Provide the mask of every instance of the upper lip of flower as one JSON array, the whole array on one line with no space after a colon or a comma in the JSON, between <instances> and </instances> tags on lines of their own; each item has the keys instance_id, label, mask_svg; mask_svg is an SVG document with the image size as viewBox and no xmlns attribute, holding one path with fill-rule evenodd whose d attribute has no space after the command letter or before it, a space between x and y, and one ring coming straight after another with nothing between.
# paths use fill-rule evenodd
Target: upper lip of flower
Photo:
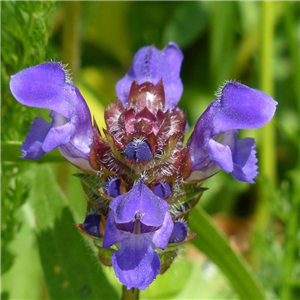
<instances>
[{"instance_id":1,"label":"upper lip of flower","mask_svg":"<svg viewBox=\"0 0 300 300\"><path fill-rule=\"evenodd\" d=\"M110 203L110 207L115 213L115 222L120 224L132 222L132 220L135 220L138 213L143 216L140 220L144 225L158 227L162 225L164 220L165 214L168 210L169 206L167 202L158 197L144 184L143 180L142 180L133 187L130 191L123 195L121 195L116 198Z\"/></svg>"}]
</instances>

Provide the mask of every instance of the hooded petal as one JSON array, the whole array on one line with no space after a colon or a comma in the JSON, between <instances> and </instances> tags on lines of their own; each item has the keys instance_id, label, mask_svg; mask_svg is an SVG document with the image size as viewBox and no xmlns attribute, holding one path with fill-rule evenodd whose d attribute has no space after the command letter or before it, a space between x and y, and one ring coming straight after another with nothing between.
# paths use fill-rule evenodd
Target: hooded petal
<instances>
[{"instance_id":1,"label":"hooded petal","mask_svg":"<svg viewBox=\"0 0 300 300\"><path fill-rule=\"evenodd\" d=\"M149 286L159 273L160 269L160 262L158 254L154 250L152 246L151 240L148 240L144 235L140 234L130 234L127 238L122 241L121 248L113 254L112 258L112 262L114 270L116 275L122 283L122 284L127 286L127 289L136 288L143 290Z\"/></svg>"},{"instance_id":2,"label":"hooded petal","mask_svg":"<svg viewBox=\"0 0 300 300\"><path fill-rule=\"evenodd\" d=\"M165 109L172 109L180 100L183 90L183 86L180 77L180 72L183 55L178 46L174 43L169 43L169 45L161 51L153 46L147 46L142 48L135 54L131 68L123 78L116 84L116 95L123 104L127 104L130 90L132 83L136 80L140 84L148 81L155 85L162 79L163 81L165 96Z\"/></svg>"},{"instance_id":3,"label":"hooded petal","mask_svg":"<svg viewBox=\"0 0 300 300\"><path fill-rule=\"evenodd\" d=\"M202 180L210 176L223 169L227 172L231 172L235 169L236 174L242 172L238 164L234 165L234 152L237 158L241 156L237 153L243 152L252 153L246 143L238 144L236 139L237 129L248 129L261 127L268 123L274 115L277 103L271 97L264 93L236 82L228 82L222 89L219 96L207 109L202 115L197 122L193 133L188 143L192 162L192 173L189 180ZM242 168L249 174L241 181L253 182L255 172L250 170L256 170L255 159L249 159L247 164ZM241 180L242 176L234 176L236 179ZM253 153L249 156L253 157ZM248 150L241 150L243 148Z\"/></svg>"},{"instance_id":4,"label":"hooded petal","mask_svg":"<svg viewBox=\"0 0 300 300\"><path fill-rule=\"evenodd\" d=\"M169 206L166 201L163 200L154 194L147 186L143 184L143 181L141 181L133 187L128 193L121 195L117 197L111 202L110 207L115 213L115 223L127 223L133 221L138 212L141 216L140 220L144 225L157 227L162 225L165 217L165 215L168 210Z\"/></svg>"},{"instance_id":5,"label":"hooded petal","mask_svg":"<svg viewBox=\"0 0 300 300\"><path fill-rule=\"evenodd\" d=\"M10 86L12 93L17 100L24 105L41 108L46 108L51 110L50 116L53 120L45 131L46 125L45 121L40 133L37 126L33 126L30 133L21 149L26 152L28 148L33 149L34 147L29 144L36 145L37 141L41 147L41 151L35 156L30 155L32 159L41 157L42 151L47 152L59 147L62 154L76 165L76 158L87 160L92 142L92 124L89 110L84 100L79 91L73 84L68 77L64 68L60 63L50 62L31 67L24 70L11 77ZM87 162L88 169L92 169ZM28 155L23 157L29 158Z\"/></svg>"},{"instance_id":6,"label":"hooded petal","mask_svg":"<svg viewBox=\"0 0 300 300\"><path fill-rule=\"evenodd\" d=\"M206 118L213 122L213 129L212 133L213 135L230 130L239 129L252 129L259 128L270 122L274 115L276 108L277 102L273 100L273 98L263 92L246 86L237 82L228 82L222 89L219 96L206 111L207 115Z\"/></svg>"}]
</instances>

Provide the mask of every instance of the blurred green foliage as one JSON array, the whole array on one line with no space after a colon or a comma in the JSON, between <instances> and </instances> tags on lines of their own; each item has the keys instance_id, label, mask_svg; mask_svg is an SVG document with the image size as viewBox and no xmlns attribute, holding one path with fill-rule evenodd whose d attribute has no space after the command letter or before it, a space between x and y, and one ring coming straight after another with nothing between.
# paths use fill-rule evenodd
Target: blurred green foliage
<instances>
[{"instance_id":1,"label":"blurred green foliage","mask_svg":"<svg viewBox=\"0 0 300 300\"><path fill-rule=\"evenodd\" d=\"M1 8L1 123L2 157L1 180L1 249L2 299L100 299L116 298L120 292L120 287L111 270L101 268L91 247L75 230L73 223L82 223L85 213L85 198L78 179L70 176L77 172L63 164L54 163L45 165L20 160L18 147L24 139L35 116L47 117L48 111L22 106L13 99L9 89L9 77L22 69L52 59L72 65L72 53L62 55L64 39L63 30L70 17L65 2L47 1L1 1ZM262 37L263 15L263 3L254 1L226 2L187 2L179 1L152 2L124 1L120 2L82 1L77 7L81 22L75 32L79 37L80 69L71 71L78 75L77 84L97 119L101 120L104 106L115 99L114 84L123 76L130 66L134 53L143 45L154 44L161 49L171 40L179 44L184 53L184 60L181 73L184 86L184 93L179 106L185 109L191 129L208 104L215 98L213 94L226 79L235 79L254 88L261 88L261 76L265 63L261 50L264 42ZM250 246L242 253L255 272L269 298L294 299L300 294L299 279L299 246L300 242L299 221L300 217L299 188L299 44L300 13L299 3L279 1L270 3L273 17L271 60L271 82L274 87L273 97L279 102L275 120L271 125L277 134L270 151L275 154L275 186L269 187L267 178L259 177L260 182L256 186L234 181L229 174L221 173L206 181L205 186L209 187L202 198L202 208L213 216L227 215L231 220L250 221L252 233L245 236ZM167 273L156 280L151 287L141 294L142 299L195 299L206 298L230 299L238 297L226 278L211 262L189 255L194 249L190 245ZM262 141L269 142L268 138L259 131L240 132L241 136L255 136L258 146L258 157L260 157ZM267 202L263 217L268 222L264 228L258 220L257 213L263 201ZM57 151L45 156L40 162L63 162ZM229 239L244 228L239 222ZM197 227L197 220L192 219L193 226ZM261 199L268 189L267 199Z\"/></svg>"}]
</instances>

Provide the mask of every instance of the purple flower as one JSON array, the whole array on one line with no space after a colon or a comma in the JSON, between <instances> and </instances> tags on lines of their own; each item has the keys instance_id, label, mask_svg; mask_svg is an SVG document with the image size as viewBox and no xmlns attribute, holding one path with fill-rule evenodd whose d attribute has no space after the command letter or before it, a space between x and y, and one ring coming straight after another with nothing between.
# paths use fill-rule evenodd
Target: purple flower
<instances>
[{"instance_id":1,"label":"purple flower","mask_svg":"<svg viewBox=\"0 0 300 300\"><path fill-rule=\"evenodd\" d=\"M48 62L24 70L11 77L10 86L11 91L15 98L22 104L33 107L51 109L50 116L53 122L49 123L40 117L35 118L26 139L21 148L23 153L22 157L29 159L37 159L42 157L45 153L53 150L58 147L63 156L73 164L83 169L91 170L88 160L93 138L92 126L90 113L88 107L79 91L70 80L62 64L54 62Z\"/></svg>"},{"instance_id":2,"label":"purple flower","mask_svg":"<svg viewBox=\"0 0 300 300\"><path fill-rule=\"evenodd\" d=\"M166 109L171 109L176 106L180 99L183 91L183 86L180 77L180 72L183 55L177 44L171 42L167 47L160 51L153 46L147 46L142 48L135 54L131 68L123 78L116 84L116 93L118 98L123 104L127 105L130 90L132 83L136 80L140 84L148 81L155 85L161 80L163 81L165 97L166 101L165 106Z\"/></svg>"},{"instance_id":3,"label":"purple flower","mask_svg":"<svg viewBox=\"0 0 300 300\"><path fill-rule=\"evenodd\" d=\"M160 272L164 272L170 266L172 259L162 259L166 253L161 252L162 266L156 248L165 249L170 242L175 247L180 243L185 243L195 236L188 228L189 213L196 205L204 190L196 186L199 182L213 175L222 169L230 173L238 180L252 183L257 174L255 143L253 138L237 139L238 129L250 129L262 127L272 119L277 103L267 94L236 82L228 82L220 91L217 97L200 117L187 144L183 143L185 139L186 118L183 111L176 107L184 89L180 77L180 70L183 57L182 53L176 44L171 43L161 51L152 46L143 47L135 55L132 66L123 79L116 84L116 91L119 101L110 105L105 111L106 128L101 134L96 124L92 127L90 112L81 94L71 81L60 63L50 62L26 69L11 77L10 85L12 93L19 102L28 106L50 109L51 123L37 117L34 121L27 137L21 148L24 158L37 159L56 148L72 163L84 170L93 170L91 164L98 173L80 176L88 196L87 214L83 224L79 224L77 228L86 235L103 240L103 248L107 249L114 245L117 249L108 262L106 250L99 247L99 260L105 264L113 266L116 276L127 289L136 288L144 290L149 286ZM168 202L172 207L173 223ZM176 251L172 250L172 257L176 255ZM134 184L140 177L145 178ZM105 223L105 233L102 227Z\"/></svg>"},{"instance_id":4,"label":"purple flower","mask_svg":"<svg viewBox=\"0 0 300 300\"><path fill-rule=\"evenodd\" d=\"M247 182L254 183L253 179L258 175L256 163L257 163L254 138L247 138L240 140L237 139L238 129L250 129L262 127L271 120L275 112L277 102L273 100L270 96L258 90L250 88L237 82L228 82L221 90L216 100L210 104L207 109L198 120L193 133L189 140L188 145L192 162L192 173L189 179L199 181L209 177L222 169L227 172L232 173L233 177L238 180Z\"/></svg>"},{"instance_id":5,"label":"purple flower","mask_svg":"<svg viewBox=\"0 0 300 300\"><path fill-rule=\"evenodd\" d=\"M123 284L130 288L146 289L160 272L160 262L159 257L154 248L164 249L167 245L173 230L173 224L170 213L168 211L169 206L167 202L158 197L141 181L127 193L116 197L110 204L111 211L108 216L103 243L103 248L108 248L115 244L120 248L112 255L112 263L116 275Z\"/></svg>"}]
</instances>

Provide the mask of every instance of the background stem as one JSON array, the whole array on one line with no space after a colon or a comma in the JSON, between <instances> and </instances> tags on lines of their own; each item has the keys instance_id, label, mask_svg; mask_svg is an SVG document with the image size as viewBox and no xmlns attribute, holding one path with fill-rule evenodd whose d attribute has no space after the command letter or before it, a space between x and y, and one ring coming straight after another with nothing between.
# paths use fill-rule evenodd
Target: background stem
<instances>
[{"instance_id":1,"label":"background stem","mask_svg":"<svg viewBox=\"0 0 300 300\"><path fill-rule=\"evenodd\" d=\"M63 63L67 63L70 70L71 70L73 82L76 83L80 66L81 41L81 19L82 1L67 1L63 3L64 7L64 16L63 31L62 50L61 54Z\"/></svg>"},{"instance_id":2,"label":"background stem","mask_svg":"<svg viewBox=\"0 0 300 300\"><path fill-rule=\"evenodd\" d=\"M256 223L261 232L265 232L269 223L270 215L268 207L274 190L276 185L276 153L274 120L261 129L260 128L261 140L259 152L260 156L259 163L259 167L260 175L258 183L259 195L259 202L256 217ZM260 43L261 47L260 52L260 89L271 96L273 96L274 92L273 74L272 70L274 30L275 24L275 4L272 2L264 1L261 2L262 8L262 14L261 39Z\"/></svg>"},{"instance_id":3,"label":"background stem","mask_svg":"<svg viewBox=\"0 0 300 300\"><path fill-rule=\"evenodd\" d=\"M80 65L81 33L81 11L82 1L66 1L63 3L64 17L63 27L62 48L61 55L63 64L68 64L67 70L69 68L72 77L72 81L76 84L79 69ZM68 193L69 181L70 183L71 165L66 162L64 163L59 163L57 167L57 181L60 186L65 193Z\"/></svg>"}]
</instances>

